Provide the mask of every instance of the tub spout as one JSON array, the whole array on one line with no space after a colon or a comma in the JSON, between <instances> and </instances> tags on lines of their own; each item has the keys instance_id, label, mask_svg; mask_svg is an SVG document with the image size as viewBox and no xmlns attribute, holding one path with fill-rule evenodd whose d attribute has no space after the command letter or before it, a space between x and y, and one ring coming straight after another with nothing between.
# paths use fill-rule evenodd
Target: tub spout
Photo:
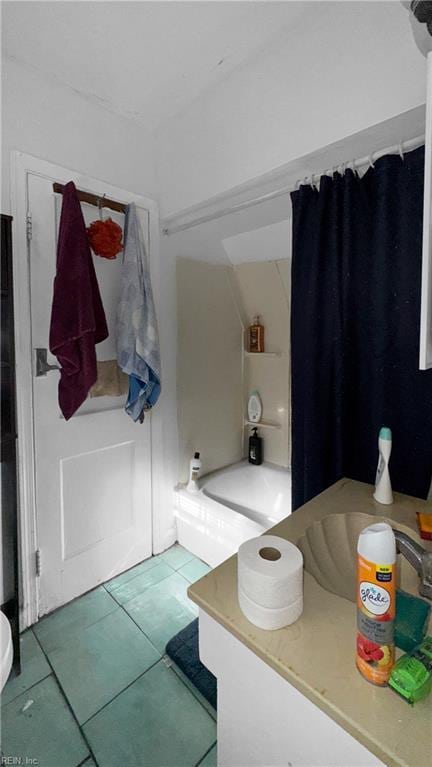
<instances>
[{"instance_id":1,"label":"tub spout","mask_svg":"<svg viewBox=\"0 0 432 767\"><path fill-rule=\"evenodd\" d=\"M432 552L429 552L403 532L394 529L397 549L415 569L418 574L420 579L419 590L419 594L427 599L432 600Z\"/></svg>"}]
</instances>

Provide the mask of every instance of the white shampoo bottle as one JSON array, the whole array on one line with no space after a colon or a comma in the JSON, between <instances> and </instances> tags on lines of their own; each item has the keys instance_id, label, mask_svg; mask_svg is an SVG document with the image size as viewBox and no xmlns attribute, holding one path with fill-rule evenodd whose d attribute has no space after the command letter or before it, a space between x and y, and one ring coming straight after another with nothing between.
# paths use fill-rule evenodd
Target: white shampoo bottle
<instances>
[{"instance_id":1,"label":"white shampoo bottle","mask_svg":"<svg viewBox=\"0 0 432 767\"><path fill-rule=\"evenodd\" d=\"M199 452L195 452L194 456L190 462L190 468L189 481L187 486L187 490L192 493L196 493L199 491L198 482L197 482L202 465Z\"/></svg>"},{"instance_id":2,"label":"white shampoo bottle","mask_svg":"<svg viewBox=\"0 0 432 767\"><path fill-rule=\"evenodd\" d=\"M390 428L386 427L381 427L379 434L378 444L379 452L379 457L375 483L375 491L373 495L374 499L380 503L388 505L393 503L393 497L389 469L389 463L392 447L392 433Z\"/></svg>"}]
</instances>

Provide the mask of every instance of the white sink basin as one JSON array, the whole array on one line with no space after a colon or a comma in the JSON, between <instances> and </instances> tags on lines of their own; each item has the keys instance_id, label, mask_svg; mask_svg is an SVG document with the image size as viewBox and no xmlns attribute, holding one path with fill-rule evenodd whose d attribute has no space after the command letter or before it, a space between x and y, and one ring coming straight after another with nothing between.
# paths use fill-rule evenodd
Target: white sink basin
<instances>
[{"instance_id":1,"label":"white sink basin","mask_svg":"<svg viewBox=\"0 0 432 767\"><path fill-rule=\"evenodd\" d=\"M421 540L412 530L401 524L396 524L383 516L378 516L357 512L350 512L343 514L332 514L309 526L297 544L303 553L305 570L312 575L323 588L339 596L355 602L356 598L357 543L360 532L368 525L378 522L387 522L393 527L405 533L421 544ZM418 597L418 576L414 569L402 556L398 555L398 587Z\"/></svg>"}]
</instances>

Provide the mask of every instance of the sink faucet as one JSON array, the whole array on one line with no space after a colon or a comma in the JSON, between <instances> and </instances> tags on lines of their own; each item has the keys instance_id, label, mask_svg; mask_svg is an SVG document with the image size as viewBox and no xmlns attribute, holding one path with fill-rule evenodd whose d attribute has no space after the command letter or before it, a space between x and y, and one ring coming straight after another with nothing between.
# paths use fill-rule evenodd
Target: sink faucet
<instances>
[{"instance_id":1,"label":"sink faucet","mask_svg":"<svg viewBox=\"0 0 432 767\"><path fill-rule=\"evenodd\" d=\"M427 599L432 600L432 552L429 552L403 532L394 529L397 551L402 554L418 573L420 579L419 590L419 594Z\"/></svg>"}]
</instances>

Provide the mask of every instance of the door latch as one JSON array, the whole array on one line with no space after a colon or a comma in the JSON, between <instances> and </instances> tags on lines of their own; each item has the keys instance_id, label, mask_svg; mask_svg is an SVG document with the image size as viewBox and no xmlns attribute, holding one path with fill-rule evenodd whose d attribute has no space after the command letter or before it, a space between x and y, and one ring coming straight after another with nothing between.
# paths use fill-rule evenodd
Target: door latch
<instances>
[{"instance_id":1,"label":"door latch","mask_svg":"<svg viewBox=\"0 0 432 767\"><path fill-rule=\"evenodd\" d=\"M33 351L35 351L36 373L36 377L46 376L49 371L56 370L60 370L60 367L57 365L50 365L47 361L47 348L37 348Z\"/></svg>"}]
</instances>

